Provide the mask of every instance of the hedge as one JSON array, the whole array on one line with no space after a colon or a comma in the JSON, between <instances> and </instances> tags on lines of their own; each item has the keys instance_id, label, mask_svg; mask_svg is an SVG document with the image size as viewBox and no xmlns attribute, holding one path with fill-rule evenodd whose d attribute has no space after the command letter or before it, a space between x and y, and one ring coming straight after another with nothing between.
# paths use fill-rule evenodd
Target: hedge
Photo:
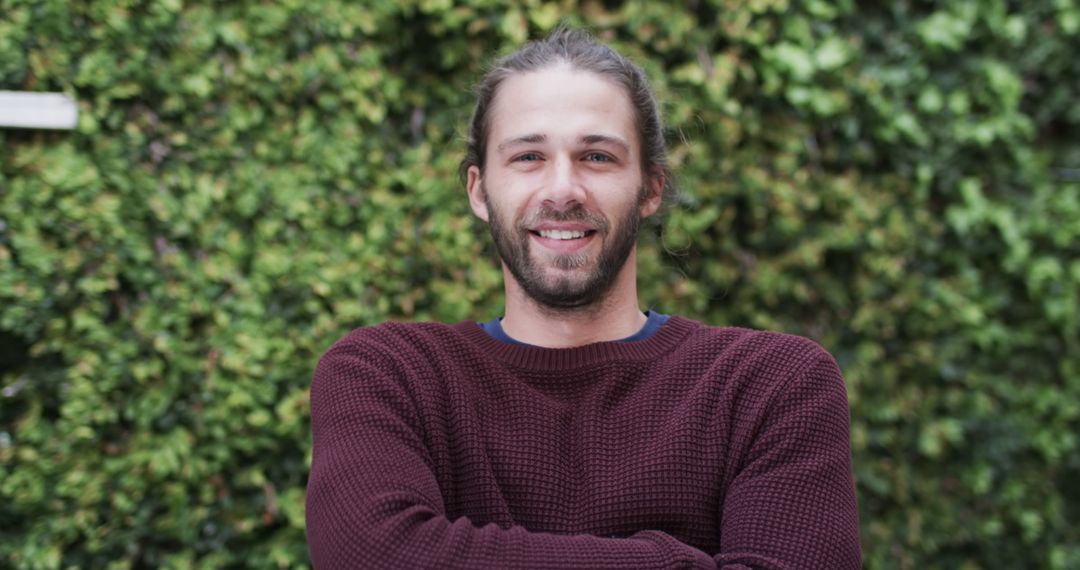
<instances>
[{"instance_id":1,"label":"hedge","mask_svg":"<svg viewBox=\"0 0 1080 570\"><path fill-rule=\"evenodd\" d=\"M860 3L786 0L655 2L501 0L369 2L322 0L255 2L0 0L0 89L65 92L79 101L81 118L75 132L0 130L0 562L14 568L306 567L302 496L309 464L308 383L317 357L346 330L383 321L487 319L501 312L501 279L455 175L471 101L469 88L491 58L566 21L587 27L646 67L664 104L682 194L659 234L641 242L640 288L645 305L716 324L775 329L814 337L837 356L849 385L854 456L866 568L1080 568L1080 99L1080 4L1077 0Z\"/></svg>"}]
</instances>

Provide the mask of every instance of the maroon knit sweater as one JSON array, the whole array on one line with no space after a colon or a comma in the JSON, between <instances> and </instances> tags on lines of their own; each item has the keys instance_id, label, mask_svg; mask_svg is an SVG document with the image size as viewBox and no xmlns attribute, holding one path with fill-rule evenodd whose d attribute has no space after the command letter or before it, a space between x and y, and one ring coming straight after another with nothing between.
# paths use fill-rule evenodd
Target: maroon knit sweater
<instances>
[{"instance_id":1,"label":"maroon knit sweater","mask_svg":"<svg viewBox=\"0 0 1080 570\"><path fill-rule=\"evenodd\" d=\"M309 549L316 568L385 568L606 569L701 568L849 569L861 566L857 513L850 458L848 409L844 384L834 360L816 344L800 337L732 328L714 328L675 316L646 341L597 343L565 350L506 344L489 337L474 321L455 325L391 323L353 331L325 353L316 370L311 393L313 453L306 508Z\"/></svg>"}]
</instances>

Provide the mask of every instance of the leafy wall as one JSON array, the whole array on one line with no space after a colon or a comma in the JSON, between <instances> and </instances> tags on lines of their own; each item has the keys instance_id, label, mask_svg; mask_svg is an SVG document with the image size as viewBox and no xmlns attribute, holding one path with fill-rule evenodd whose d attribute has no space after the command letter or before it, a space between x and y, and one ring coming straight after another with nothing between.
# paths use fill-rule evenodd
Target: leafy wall
<instances>
[{"instance_id":1,"label":"leafy wall","mask_svg":"<svg viewBox=\"0 0 1080 570\"><path fill-rule=\"evenodd\" d=\"M0 89L65 92L78 99L82 117L74 133L0 130L0 567L297 567L307 565L302 514L308 451L308 381L318 355L348 329L389 319L487 319L501 311L501 281L454 174L471 101L468 89L490 57L567 20L584 25L642 63L654 79L671 126L672 156L683 192L660 237L642 243L640 278L644 304L714 323L777 329L815 337L837 356L849 384L865 558L867 568L1080 568L1080 91L1080 4L1075 0L862 3L788 0L644 2L470 0L237 2L0 0Z\"/></svg>"}]
</instances>

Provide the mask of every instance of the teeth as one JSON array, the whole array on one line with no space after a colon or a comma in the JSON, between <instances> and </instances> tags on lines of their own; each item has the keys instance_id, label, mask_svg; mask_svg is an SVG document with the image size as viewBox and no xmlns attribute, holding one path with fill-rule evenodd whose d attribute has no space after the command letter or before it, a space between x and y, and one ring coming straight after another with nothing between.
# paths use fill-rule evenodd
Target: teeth
<instances>
[{"instance_id":1,"label":"teeth","mask_svg":"<svg viewBox=\"0 0 1080 570\"><path fill-rule=\"evenodd\" d=\"M538 232L542 237L554 239L565 240L581 238L585 236L587 232L581 231L553 230L541 230Z\"/></svg>"}]
</instances>

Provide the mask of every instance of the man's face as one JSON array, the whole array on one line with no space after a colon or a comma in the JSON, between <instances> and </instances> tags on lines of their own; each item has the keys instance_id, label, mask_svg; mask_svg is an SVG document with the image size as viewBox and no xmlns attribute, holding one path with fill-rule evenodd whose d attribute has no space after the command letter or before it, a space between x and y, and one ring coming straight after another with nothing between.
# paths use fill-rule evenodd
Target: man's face
<instances>
[{"instance_id":1,"label":"man's face","mask_svg":"<svg viewBox=\"0 0 1080 570\"><path fill-rule=\"evenodd\" d=\"M468 181L470 201L476 215L489 222L496 248L508 271L527 294L541 305L560 310L592 305L604 297L634 252L639 221L657 210L660 198L659 185L642 180L640 148L631 103L621 87L599 75L559 66L511 77L503 82L490 110L485 172L470 167Z\"/></svg>"}]
</instances>

